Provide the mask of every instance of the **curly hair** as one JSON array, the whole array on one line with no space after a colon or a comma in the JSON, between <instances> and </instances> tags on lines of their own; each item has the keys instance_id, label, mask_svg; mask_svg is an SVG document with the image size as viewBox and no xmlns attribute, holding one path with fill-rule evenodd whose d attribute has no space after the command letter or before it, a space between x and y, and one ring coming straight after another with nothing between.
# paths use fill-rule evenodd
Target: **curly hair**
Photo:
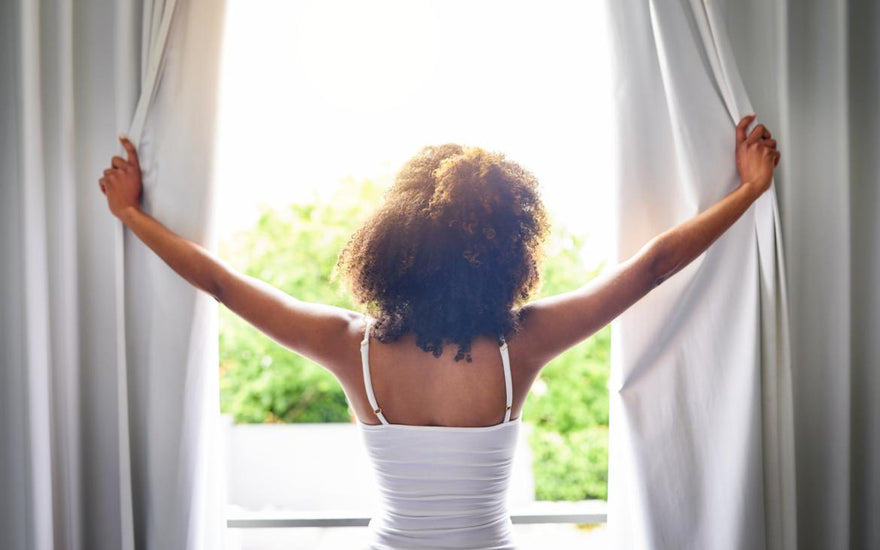
<instances>
[{"instance_id":1,"label":"curly hair","mask_svg":"<svg viewBox=\"0 0 880 550\"><path fill-rule=\"evenodd\" d=\"M460 346L454 360L470 360L471 341L480 334L501 335L518 332L522 318L520 306L540 284L540 267L543 262L543 244L549 232L549 220L538 191L535 175L498 153L455 144L425 147L401 167L377 211L355 232L338 256L336 267L348 284L353 297L375 320L373 335L386 344L411 331L415 333L417 346L439 358L445 340Z\"/></svg>"}]
</instances>

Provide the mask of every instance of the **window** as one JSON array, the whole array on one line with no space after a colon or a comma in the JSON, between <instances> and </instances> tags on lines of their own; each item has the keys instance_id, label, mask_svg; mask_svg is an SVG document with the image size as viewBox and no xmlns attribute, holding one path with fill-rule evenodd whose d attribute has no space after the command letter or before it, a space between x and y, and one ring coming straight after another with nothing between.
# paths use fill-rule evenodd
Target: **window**
<instances>
[{"instance_id":1,"label":"window","mask_svg":"<svg viewBox=\"0 0 880 550\"><path fill-rule=\"evenodd\" d=\"M325 282L342 242L390 182L395 170L423 145L456 142L499 151L535 173L556 226L542 293L555 293L583 283L610 255L611 198L608 132L611 127L610 82L601 3L466 1L291 2L284 0L229 0L221 82L217 178L221 254L233 265L303 298L345 305L347 298ZM253 333L226 310L221 311L221 384L224 410L243 423L227 426L231 538L243 548L270 548L275 540L310 548L342 543L363 527L323 529L315 526L365 525L373 495L370 469L338 386L329 374ZM520 541L557 536L563 548L571 536L602 541L602 529L549 533L555 521L597 523L605 516L601 503L534 503L535 495L553 500L604 494L603 470L607 436L607 329L566 359L577 366L578 384L592 389L576 395L562 391L572 380L541 376L526 404L523 417L533 430L523 433L513 508Z\"/></svg>"}]
</instances>

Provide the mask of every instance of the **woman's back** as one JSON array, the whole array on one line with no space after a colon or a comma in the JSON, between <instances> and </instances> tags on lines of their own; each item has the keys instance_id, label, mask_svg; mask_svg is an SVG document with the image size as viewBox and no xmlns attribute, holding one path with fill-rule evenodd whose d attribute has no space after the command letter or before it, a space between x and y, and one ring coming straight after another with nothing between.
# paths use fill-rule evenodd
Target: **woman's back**
<instances>
[{"instance_id":1,"label":"woman's back","mask_svg":"<svg viewBox=\"0 0 880 550\"><path fill-rule=\"evenodd\" d=\"M381 496L382 509L370 522L370 548L514 548L506 503L514 452L519 434L520 418L512 418L513 391L510 360L506 341L494 350L499 363L491 375L489 362L478 350L472 363L458 362L461 372L419 349L418 364L393 360L377 365L370 353L369 327L367 323L361 346L361 362L365 395L375 423L358 422L375 472ZM398 422L392 411L407 415L408 419L460 419L463 425ZM497 421L489 425L471 425L488 416ZM398 368L410 370L397 372L403 384L394 385L394 375ZM395 402L396 409L385 407L386 400Z\"/></svg>"},{"instance_id":2,"label":"woman's back","mask_svg":"<svg viewBox=\"0 0 880 550\"><path fill-rule=\"evenodd\" d=\"M480 337L474 339L471 346L472 361L454 361L455 346L445 346L441 357L436 357L418 347L413 334L408 334L389 344L384 344L371 337L369 341L369 357L371 387L389 423L410 425L475 427L496 425L504 420L506 405L506 390L502 353L496 338ZM346 361L345 376L339 377L351 404L361 424L381 424L369 402L364 382L362 353L353 338L346 341L351 361ZM523 334L508 336L506 343L510 367L512 398L510 418L518 418L530 387L539 370L528 366L522 344ZM364 344L367 318L361 316L352 331L357 331L357 341Z\"/></svg>"}]
</instances>

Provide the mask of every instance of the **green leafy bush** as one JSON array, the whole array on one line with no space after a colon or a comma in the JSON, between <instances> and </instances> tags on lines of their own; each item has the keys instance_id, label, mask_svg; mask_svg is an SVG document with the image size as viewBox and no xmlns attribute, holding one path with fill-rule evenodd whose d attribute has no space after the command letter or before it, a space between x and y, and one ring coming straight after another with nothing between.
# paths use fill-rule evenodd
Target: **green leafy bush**
<instances>
[{"instance_id":1,"label":"green leafy bush","mask_svg":"<svg viewBox=\"0 0 880 550\"><path fill-rule=\"evenodd\" d=\"M536 498L543 500L575 500L607 497L608 368L609 364L610 330L607 326L593 337L562 354L543 369L524 407L523 420L534 426L529 442L533 452ZM280 209L264 208L253 229L241 233L221 245L220 255L237 270L265 281L302 300L355 309L341 283L329 281L337 255L354 229L379 205L383 185L374 182L347 180L327 199L308 204L293 204ZM333 375L318 365L283 348L225 308L220 307L220 369L221 409L240 423L349 422L353 417L343 392ZM554 295L577 288L596 275L601 267L586 269L582 257L587 240L556 225L553 230L538 297Z\"/></svg>"},{"instance_id":2,"label":"green leafy bush","mask_svg":"<svg viewBox=\"0 0 880 550\"><path fill-rule=\"evenodd\" d=\"M355 309L340 282L332 283L329 279L338 254L352 231L379 202L382 187L371 181L357 182L351 180L345 182L329 200L317 201L313 204L292 204L280 209L264 208L253 229L238 234L228 242L221 243L220 255L235 269L272 284L297 299ZM220 307L220 394L221 411L232 415L237 423L347 422L351 419L346 397L333 375L313 362L282 347L227 309Z\"/></svg>"},{"instance_id":3,"label":"green leafy bush","mask_svg":"<svg viewBox=\"0 0 880 550\"><path fill-rule=\"evenodd\" d=\"M536 500L580 500L588 498L607 499L607 479L608 439L607 426L599 426L562 433L549 429L537 429L532 432L529 443L533 452Z\"/></svg>"}]
</instances>

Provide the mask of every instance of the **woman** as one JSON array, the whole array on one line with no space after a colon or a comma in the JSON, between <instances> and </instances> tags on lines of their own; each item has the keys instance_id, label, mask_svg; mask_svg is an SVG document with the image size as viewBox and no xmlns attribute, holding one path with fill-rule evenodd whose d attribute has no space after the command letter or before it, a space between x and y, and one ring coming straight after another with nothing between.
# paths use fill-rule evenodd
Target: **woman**
<instances>
[{"instance_id":1,"label":"woman","mask_svg":"<svg viewBox=\"0 0 880 550\"><path fill-rule=\"evenodd\" d=\"M455 145L426 148L404 165L386 195L386 202L353 236L339 256L338 267L368 315L326 305L302 302L254 278L235 272L201 247L174 234L139 209L141 174L135 147L121 137L128 158L114 157L99 183L112 212L182 277L212 296L281 344L329 369L337 377L354 411L375 470L382 496L382 512L370 522L370 548L513 548L506 495L522 406L539 371L556 356L590 336L702 253L741 216L769 186L780 155L770 133L761 123L746 134L755 115L746 116L737 124L735 154L741 183L723 199L693 218L655 237L633 256L581 288L524 304L539 282L540 250L549 228L534 176L498 154Z\"/></svg>"}]
</instances>

